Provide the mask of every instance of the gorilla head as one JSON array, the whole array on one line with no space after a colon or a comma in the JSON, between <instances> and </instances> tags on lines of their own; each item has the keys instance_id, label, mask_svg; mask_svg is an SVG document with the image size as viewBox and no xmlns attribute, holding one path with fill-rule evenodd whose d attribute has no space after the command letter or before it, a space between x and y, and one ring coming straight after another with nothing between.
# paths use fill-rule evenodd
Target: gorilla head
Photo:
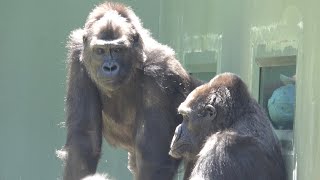
<instances>
[{"instance_id":1,"label":"gorilla head","mask_svg":"<svg viewBox=\"0 0 320 180\"><path fill-rule=\"evenodd\" d=\"M113 91L130 81L131 77L133 77L136 71L136 69L140 67L143 61L144 54L142 50L143 43L133 21L139 22L139 20L129 8L125 8L119 4L106 4L98 7L91 12L85 25L83 30L74 31L73 36L79 36L78 33L83 33L83 49L80 60L83 62L89 75L98 86L103 89L109 91Z\"/></svg>"},{"instance_id":2,"label":"gorilla head","mask_svg":"<svg viewBox=\"0 0 320 180\"><path fill-rule=\"evenodd\" d=\"M206 139L209 135L229 127L233 124L236 116L242 111L241 109L245 109L243 105L250 101L250 96L245 85L239 77L230 73L226 73L217 76L207 83L197 88L189 94L185 101L179 106L178 111L183 117L183 123L176 128L175 135L172 141L170 155L177 158L182 156L185 158L192 159L200 150ZM231 111L240 107L242 108L236 111Z\"/></svg>"}]
</instances>

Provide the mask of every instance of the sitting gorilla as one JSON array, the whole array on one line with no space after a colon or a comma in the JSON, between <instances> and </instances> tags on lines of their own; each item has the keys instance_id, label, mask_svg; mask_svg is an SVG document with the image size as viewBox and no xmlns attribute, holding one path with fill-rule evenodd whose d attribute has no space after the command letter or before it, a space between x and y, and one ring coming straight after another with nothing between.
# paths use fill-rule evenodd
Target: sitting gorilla
<instances>
[{"instance_id":1,"label":"sitting gorilla","mask_svg":"<svg viewBox=\"0 0 320 180\"><path fill-rule=\"evenodd\" d=\"M238 76L231 73L222 73L224 74L218 75L209 82L197 88L189 94L185 101L179 106L178 111L183 117L183 122L176 129L171 145L170 155L176 158L182 158L187 161L195 163L194 167L191 173L190 179L195 180L201 179L208 180L286 180L286 173L280 147L278 140L274 133L270 122L260 106L250 95L244 82Z\"/></svg>"},{"instance_id":2,"label":"sitting gorilla","mask_svg":"<svg viewBox=\"0 0 320 180\"><path fill-rule=\"evenodd\" d=\"M102 136L114 147L120 147L128 151L129 167L135 178L141 180L169 180L173 178L180 161L169 156L170 143L175 127L183 121L177 114L177 107L200 82L192 79L175 58L174 51L168 47L159 43L153 39L147 30L143 28L138 18L131 9L121 4L106 2L96 7L89 15L83 28L73 31L70 36L69 45L68 71L66 105L66 113L67 139L63 151L65 161L64 180L77 180L95 173L101 152ZM87 177L89 178L100 178L104 177Z\"/></svg>"}]
</instances>

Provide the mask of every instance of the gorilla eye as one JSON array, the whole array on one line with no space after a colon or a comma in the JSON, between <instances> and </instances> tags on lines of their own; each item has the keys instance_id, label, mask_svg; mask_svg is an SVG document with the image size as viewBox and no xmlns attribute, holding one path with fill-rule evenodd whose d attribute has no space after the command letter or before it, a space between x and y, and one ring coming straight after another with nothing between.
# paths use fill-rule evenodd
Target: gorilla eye
<instances>
[{"instance_id":1,"label":"gorilla eye","mask_svg":"<svg viewBox=\"0 0 320 180\"><path fill-rule=\"evenodd\" d=\"M105 50L102 48L96 48L95 51L96 54L101 55L105 53Z\"/></svg>"}]
</instances>

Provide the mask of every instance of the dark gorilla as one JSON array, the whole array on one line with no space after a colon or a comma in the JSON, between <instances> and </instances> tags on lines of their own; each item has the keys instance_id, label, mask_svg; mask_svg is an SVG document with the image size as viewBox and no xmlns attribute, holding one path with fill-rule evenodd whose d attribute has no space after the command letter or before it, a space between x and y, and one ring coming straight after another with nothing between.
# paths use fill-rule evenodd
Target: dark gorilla
<instances>
[{"instance_id":1,"label":"dark gorilla","mask_svg":"<svg viewBox=\"0 0 320 180\"><path fill-rule=\"evenodd\" d=\"M180 161L172 158L168 154L171 139L175 128L182 120L176 111L178 106L194 88L198 85L198 81L192 79L175 58L174 51L168 47L159 43L152 38L147 30L142 27L139 19L130 8L120 4L107 2L96 7L89 15L83 28L71 32L68 48L69 52L66 106L66 112L67 140L64 148L66 156L64 175L64 180L78 180L88 175L95 173L101 152L102 136L113 146L122 148L128 151L129 161L128 167L136 179L143 180L169 180L173 178Z\"/></svg>"},{"instance_id":2,"label":"dark gorilla","mask_svg":"<svg viewBox=\"0 0 320 180\"><path fill-rule=\"evenodd\" d=\"M183 122L176 129L169 154L175 158L179 158L183 157L184 160L195 163L194 167L191 173L190 179L197 180L201 179L208 180L286 180L286 173L279 143L277 138L273 132L271 124L261 107L258 104L250 95L244 82L238 76L231 73L222 73L224 74L218 75L209 82L197 88L189 94L185 101L179 106L178 111L183 117Z\"/></svg>"}]
</instances>

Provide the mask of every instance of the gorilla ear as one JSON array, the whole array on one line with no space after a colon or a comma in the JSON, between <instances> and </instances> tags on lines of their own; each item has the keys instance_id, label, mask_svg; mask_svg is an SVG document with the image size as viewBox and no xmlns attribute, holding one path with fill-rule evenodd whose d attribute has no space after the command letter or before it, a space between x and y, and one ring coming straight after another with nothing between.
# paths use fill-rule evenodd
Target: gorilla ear
<instances>
[{"instance_id":1,"label":"gorilla ear","mask_svg":"<svg viewBox=\"0 0 320 180\"><path fill-rule=\"evenodd\" d=\"M205 109L207 113L206 113L209 117L213 118L216 117L216 109L210 104L209 104L205 106Z\"/></svg>"},{"instance_id":2,"label":"gorilla ear","mask_svg":"<svg viewBox=\"0 0 320 180\"><path fill-rule=\"evenodd\" d=\"M82 37L83 43L83 44L87 44L88 38L87 34L85 32Z\"/></svg>"},{"instance_id":3,"label":"gorilla ear","mask_svg":"<svg viewBox=\"0 0 320 180\"><path fill-rule=\"evenodd\" d=\"M140 41L140 37L139 33L135 33L132 38L133 38L133 46L135 47L139 45Z\"/></svg>"}]
</instances>

